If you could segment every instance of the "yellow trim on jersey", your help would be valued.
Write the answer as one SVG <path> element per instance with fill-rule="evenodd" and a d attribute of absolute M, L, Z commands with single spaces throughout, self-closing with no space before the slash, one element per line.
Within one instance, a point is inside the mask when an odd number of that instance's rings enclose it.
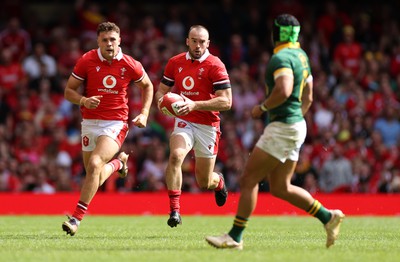
<path fill-rule="evenodd" d="M 282 68 L 278 69 L 273 73 L 274 77 L 274 79 L 276 79 L 281 76 L 286 75 L 286 76 L 290 76 L 294 77 L 293 74 L 293 70 L 290 68 Z"/>
<path fill-rule="evenodd" d="M 290 42 L 286 42 L 288 43 L 280 44 L 276 47 L 274 48 L 273 53 L 274 54 L 278 53 L 280 51 L 285 48 L 300 48 L 300 43 L 298 42 L 294 43 Z"/>

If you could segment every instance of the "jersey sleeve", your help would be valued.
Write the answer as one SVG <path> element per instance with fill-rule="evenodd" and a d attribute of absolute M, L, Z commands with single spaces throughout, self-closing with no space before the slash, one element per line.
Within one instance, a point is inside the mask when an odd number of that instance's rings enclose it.
<path fill-rule="evenodd" d="M 137 82 L 139 82 L 145 77 L 146 73 L 144 68 L 140 62 L 132 58 L 129 61 L 130 68 L 132 81 Z"/>
<path fill-rule="evenodd" d="M 170 87 L 174 86 L 175 81 L 174 76 L 174 64 L 172 59 L 170 59 L 167 63 L 165 67 L 163 76 L 160 82 Z"/>
<path fill-rule="evenodd" d="M 293 78 L 293 73 L 292 64 L 290 60 L 284 57 L 277 55 L 276 55 L 271 58 L 271 63 L 273 74 L 274 79 L 276 79 L 281 76 L 283 75 L 292 76 Z"/>
<path fill-rule="evenodd" d="M 225 66 L 220 59 L 216 59 L 213 66 L 211 71 L 211 75 L 213 86 L 214 91 L 226 89 L 231 88 L 231 86 L 228 72 L 227 71 Z"/>
<path fill-rule="evenodd" d="M 78 79 L 79 80 L 84 81 L 87 77 L 87 69 L 88 67 L 87 56 L 86 54 L 79 58 L 72 72 L 72 76 Z"/>

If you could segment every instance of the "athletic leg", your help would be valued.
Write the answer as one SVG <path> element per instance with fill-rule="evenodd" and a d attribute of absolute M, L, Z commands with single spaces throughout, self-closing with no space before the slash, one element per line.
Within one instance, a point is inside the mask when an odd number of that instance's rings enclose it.
<path fill-rule="evenodd" d="M 166 182 L 170 203 L 170 217 L 166 223 L 171 227 L 175 227 L 182 222 L 180 215 L 180 201 L 182 182 L 182 172 L 181 167 L 184 160 L 186 156 L 191 149 L 184 136 L 180 134 L 173 134 L 170 138 L 170 152 L 168 164 L 166 170 Z"/>
<path fill-rule="evenodd" d="M 81 191 L 80 198 L 72 217 L 65 221 L 62 226 L 63 230 L 72 236 L 76 233 L 80 222 L 86 213 L 89 205 L 96 193 L 98 189 L 104 182 L 115 170 L 115 168 L 119 169 L 122 165 L 118 166 L 118 161 L 114 164 L 107 164 L 114 156 L 118 152 L 119 148 L 118 144 L 111 138 L 107 136 L 99 136 L 94 150 L 90 152 L 84 151 L 83 154 L 83 159 L 86 172 L 86 176 Z"/>
<path fill-rule="evenodd" d="M 214 190 L 215 194 L 215 201 L 218 206 L 223 206 L 226 202 L 228 195 L 228 191 L 226 187 L 224 179 L 222 174 L 213 171 L 215 167 L 216 157 L 206 158 L 208 157 L 196 157 L 196 165 L 195 172 L 196 180 L 200 188 L 204 190 L 206 189 L 210 189 Z"/>

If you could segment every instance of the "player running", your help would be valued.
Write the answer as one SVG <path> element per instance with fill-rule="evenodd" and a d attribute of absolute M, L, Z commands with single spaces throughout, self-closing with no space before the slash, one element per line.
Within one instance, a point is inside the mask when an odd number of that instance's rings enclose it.
<path fill-rule="evenodd" d="M 128 116 L 129 112 L 127 94 L 129 84 L 133 81 L 137 87 L 142 88 L 142 112 L 131 121 L 134 125 L 141 128 L 146 126 L 149 111 L 153 96 L 153 86 L 141 63 L 124 54 L 119 46 L 121 41 L 119 28 L 116 24 L 109 22 L 99 24 L 97 31 L 97 42 L 99 47 L 84 54 L 77 63 L 67 83 L 65 90 L 65 98 L 71 102 L 80 105 L 83 119 L 82 124 L 82 143 L 83 159 L 86 172 L 86 176 L 81 191 L 80 199 L 72 216 L 62 224 L 62 229 L 72 236 L 76 233 L 79 225 L 87 211 L 90 203 L 99 188 L 111 174 L 118 170 L 121 177 L 126 177 L 128 170 L 128 155 L 121 151 L 117 158 L 113 159 L 120 149 L 128 132 Z M 83 83 L 83 95 L 77 91 Z"/>
<path fill-rule="evenodd" d="M 268 112 L 269 123 L 265 128 L 246 164 L 245 170 L 240 182 L 240 189 L 241 193 L 237 211 L 231 230 L 222 236 L 212 236 L 206 237 L 206 241 L 213 246 L 219 248 L 228 248 L 243 249 L 242 234 L 256 205 L 258 190 L 258 185 L 264 178 L 268 180 L 271 194 L 290 203 L 319 219 L 325 228 L 327 236 L 326 247 L 333 245 L 339 233 L 339 227 L 345 215 L 339 210 L 328 210 L 320 202 L 314 198 L 304 189 L 291 184 L 291 179 L 298 161 L 300 149 L 306 137 L 307 129 L 304 116 L 312 104 L 313 85 L 310 65 L 308 57 L 297 42 L 300 30 L 300 24 L 294 16 L 283 13 L 273 20 L 273 39 L 275 47 L 273 55 L 266 69 L 267 98 L 259 105 L 254 106 L 252 110 L 252 118 L 259 118 L 264 112 Z"/>
<path fill-rule="evenodd" d="M 186 42 L 189 51 L 177 55 L 171 58 L 165 67 L 164 74 L 155 97 L 157 101 L 174 87 L 176 92 L 183 96 L 184 102 L 180 108 L 176 119 L 174 129 L 170 137 L 170 152 L 168 164 L 166 171 L 166 181 L 170 203 L 170 216 L 167 223 L 170 227 L 175 227 L 182 222 L 180 214 L 180 201 L 182 182 L 182 173 L 181 166 L 187 154 L 193 149 L 195 154 L 195 176 L 200 189 L 214 189 L 216 204 L 223 207 L 228 196 L 228 192 L 222 174 L 214 171 L 220 136 L 220 124 L 219 111 L 230 110 L 232 103 L 232 97 L 230 81 L 226 68 L 219 58 L 209 53 L 208 47 L 210 43 L 208 30 L 200 25 L 195 25 L 190 28 Z"/>

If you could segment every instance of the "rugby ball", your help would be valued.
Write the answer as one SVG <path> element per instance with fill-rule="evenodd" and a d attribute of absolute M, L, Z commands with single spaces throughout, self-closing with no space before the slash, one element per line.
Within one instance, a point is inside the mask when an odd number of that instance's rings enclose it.
<path fill-rule="evenodd" d="M 184 101 L 182 97 L 176 93 L 168 92 L 162 97 L 161 98 L 159 103 L 159 107 L 162 113 L 168 116 L 175 117 L 177 116 L 177 111 L 179 110 L 180 106 Z"/>

